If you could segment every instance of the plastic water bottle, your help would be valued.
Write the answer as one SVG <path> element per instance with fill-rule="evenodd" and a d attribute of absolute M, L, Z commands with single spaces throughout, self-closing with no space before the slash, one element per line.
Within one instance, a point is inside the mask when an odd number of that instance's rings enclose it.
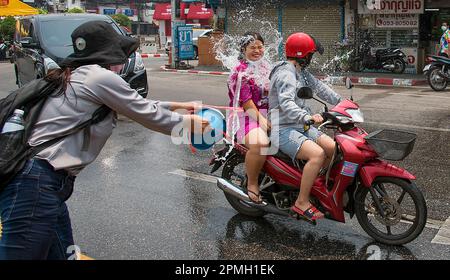
<path fill-rule="evenodd" d="M 15 109 L 13 114 L 5 123 L 2 130 L 1 134 L 11 132 L 19 131 L 24 130 L 24 121 L 23 119 L 24 111 L 19 109 Z"/>

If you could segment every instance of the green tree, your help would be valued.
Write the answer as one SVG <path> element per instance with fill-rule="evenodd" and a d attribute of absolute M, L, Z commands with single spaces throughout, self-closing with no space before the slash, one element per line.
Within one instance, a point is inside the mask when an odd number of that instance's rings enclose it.
<path fill-rule="evenodd" d="M 131 28 L 131 21 L 128 16 L 127 16 L 123 14 L 116 14 L 112 16 L 111 16 L 119 25 L 124 26 L 128 28 Z"/>
<path fill-rule="evenodd" d="M 40 14 L 48 14 L 48 10 L 41 8 L 38 9 L 39 13 Z"/>
<path fill-rule="evenodd" d="M 12 41 L 14 35 L 16 22 L 15 18 L 13 16 L 9 16 L 2 20 L 0 20 L 0 37 L 7 41 Z"/>
<path fill-rule="evenodd" d="M 68 10 L 67 9 L 67 13 L 84 13 L 84 10 L 80 8 L 76 7 L 75 7 L 73 8 L 72 8 Z"/>

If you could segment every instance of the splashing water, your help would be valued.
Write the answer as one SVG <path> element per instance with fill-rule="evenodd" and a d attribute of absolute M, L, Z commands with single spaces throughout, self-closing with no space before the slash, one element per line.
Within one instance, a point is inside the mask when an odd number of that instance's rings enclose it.
<path fill-rule="evenodd" d="M 274 65 L 279 59 L 279 50 L 283 40 L 281 34 L 271 22 L 254 17 L 255 7 L 249 7 L 239 11 L 236 16 L 232 18 L 236 25 L 243 26 L 249 26 L 248 30 L 243 31 L 242 34 L 233 35 L 231 34 L 225 34 L 223 38 L 214 43 L 214 50 L 217 60 L 221 61 L 224 67 L 231 71 L 239 65 L 242 58 L 241 47 L 242 42 L 254 38 L 250 36 L 247 38 L 243 37 L 243 33 L 250 31 L 260 33 L 264 41 L 265 50 L 264 55 L 260 60 L 253 62 L 249 62 L 248 67 L 243 71 L 238 74 L 236 85 L 236 89 L 233 93 L 233 99 L 232 104 L 233 108 L 239 107 L 240 92 L 241 84 L 243 78 L 254 80 L 257 86 L 268 91 L 269 87 L 269 74 Z M 240 126 L 237 110 L 232 110 L 229 112 L 228 125 L 229 136 L 234 137 Z"/>
<path fill-rule="evenodd" d="M 256 62 L 250 63 L 248 68 L 238 76 L 236 91 L 233 95 L 232 107 L 239 107 L 240 87 L 243 76 L 253 79 L 260 88 L 268 88 L 268 76 L 271 70 L 277 61 L 284 59 L 284 54 L 280 53 L 284 38 L 277 28 L 277 23 L 270 14 L 264 14 L 264 7 L 270 8 L 271 0 L 268 1 L 261 1 L 256 4 L 248 6 L 247 1 L 240 1 L 241 5 L 238 9 L 238 12 L 229 20 L 241 30 L 240 34 L 225 34 L 220 40 L 213 42 L 213 49 L 216 55 L 216 59 L 222 63 L 223 67 L 231 71 L 239 65 L 241 57 L 240 44 L 244 33 L 250 31 L 260 33 L 264 40 L 265 50 L 263 58 Z M 332 88 L 335 81 L 332 77 L 336 72 L 337 69 L 349 71 L 339 67 L 337 67 L 349 60 L 349 57 L 353 51 L 346 49 L 336 50 L 334 57 L 327 59 L 323 56 L 319 58 L 315 56 L 311 64 L 310 69 L 315 69 L 326 76 L 324 82 Z M 227 118 L 227 130 L 230 136 L 234 136 L 239 128 L 239 118 L 236 110 L 232 110 L 226 114 L 231 118 Z M 246 26 L 246 30 L 242 30 L 242 26 Z M 266 20 L 272 18 L 272 21 Z"/>

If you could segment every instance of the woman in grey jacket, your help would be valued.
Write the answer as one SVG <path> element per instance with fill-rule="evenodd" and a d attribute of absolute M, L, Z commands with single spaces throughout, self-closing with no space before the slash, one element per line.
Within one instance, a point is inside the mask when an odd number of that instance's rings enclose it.
<path fill-rule="evenodd" d="M 161 102 L 144 99 L 117 74 L 128 58 L 139 46 L 138 40 L 118 34 L 109 23 L 101 21 L 92 21 L 80 25 L 72 34 L 74 53 L 61 63 L 62 68 L 49 73 L 45 79 L 60 83 L 60 91 L 55 93 L 46 102 L 30 136 L 29 145 L 35 146 L 63 135 L 79 124 L 90 119 L 94 111 L 104 104 L 112 110 L 102 121 L 83 130 L 69 135 L 53 145 L 43 150 L 26 163 L 24 167 L 0 194 L 0 208 L 2 227 L 2 233 L 0 243 L 0 259 L 68 259 L 73 252 L 70 248 L 74 244 L 70 219 L 65 201 L 70 197 L 76 175 L 97 157 L 116 125 L 117 113 L 124 115 L 150 129 L 170 135 L 174 129 L 187 124 L 190 129 L 197 128 L 196 132 L 203 131 L 209 123 L 196 115 L 181 115 L 172 111 L 178 109 L 197 109 L 196 103 Z"/>
<path fill-rule="evenodd" d="M 297 91 L 302 87 L 309 86 L 317 96 L 327 102 L 335 105 L 341 100 L 340 96 L 327 86 L 316 78 L 305 69 L 309 64 L 315 51 L 323 52 L 320 44 L 309 35 L 304 33 L 295 33 L 287 38 L 285 49 L 287 60 L 276 65 L 272 71 L 270 79 L 269 104 L 270 114 L 270 121 L 272 125 L 271 142 L 284 153 L 290 156 L 293 160 L 297 159 L 306 160 L 307 162 L 303 169 L 300 193 L 291 210 L 313 221 L 325 216 L 309 202 L 309 195 L 314 181 L 318 175 L 321 167 L 327 166 L 334 151 L 335 143 L 330 137 L 321 133 L 314 127 L 305 125 L 306 122 L 312 119 L 316 123 L 322 123 L 323 119 L 320 114 L 312 114 L 311 110 L 306 104 L 305 100 L 297 97 Z"/>

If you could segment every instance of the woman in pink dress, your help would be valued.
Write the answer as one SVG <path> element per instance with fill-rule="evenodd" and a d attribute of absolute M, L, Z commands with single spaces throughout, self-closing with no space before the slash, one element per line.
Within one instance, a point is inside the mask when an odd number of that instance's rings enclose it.
<path fill-rule="evenodd" d="M 268 148 L 269 144 L 267 133 L 270 129 L 270 124 L 266 118 L 268 107 L 268 90 L 269 84 L 270 64 L 263 58 L 264 54 L 264 41 L 261 35 L 255 32 L 246 32 L 240 42 L 241 52 L 241 58 L 238 65 L 234 68 L 229 77 L 228 81 L 228 85 L 230 101 L 230 107 L 234 108 L 228 123 L 229 130 L 232 137 L 236 136 L 237 141 L 244 144 L 249 149 L 246 155 L 245 162 L 248 180 L 247 185 L 247 189 L 249 197 L 254 203 L 261 203 L 262 199 L 259 191 L 258 176 L 266 158 L 263 148 Z M 243 109 L 243 112 L 236 112 L 236 109 Z"/>

